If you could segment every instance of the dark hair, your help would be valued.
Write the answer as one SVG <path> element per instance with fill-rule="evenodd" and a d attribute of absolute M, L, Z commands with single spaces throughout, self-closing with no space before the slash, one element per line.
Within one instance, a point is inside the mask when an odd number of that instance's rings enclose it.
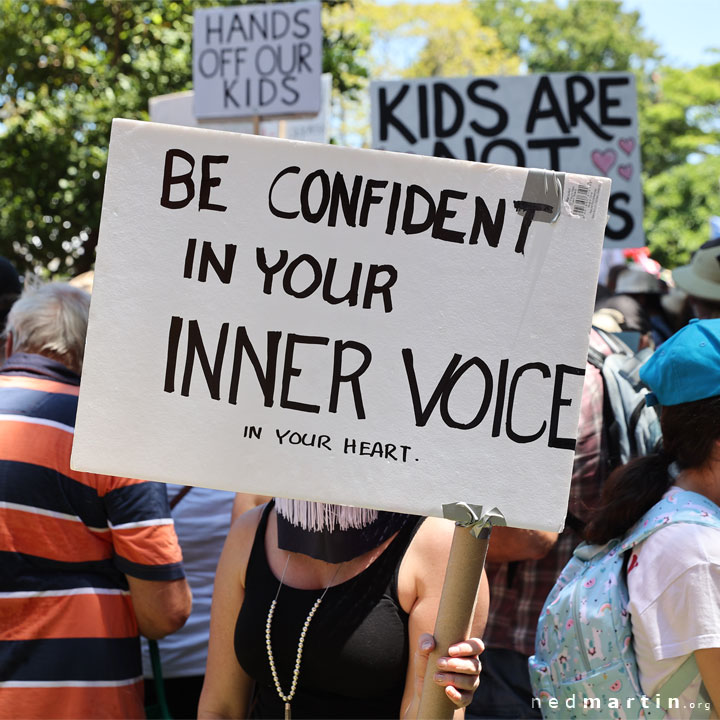
<path fill-rule="evenodd" d="M 672 482 L 668 469 L 671 463 L 675 462 L 680 470 L 703 467 L 710 459 L 714 443 L 720 436 L 720 395 L 692 402 L 664 407 L 661 416 L 663 435 L 663 448 L 660 452 L 637 458 L 615 469 L 604 484 L 598 506 L 591 513 L 591 518 L 585 529 L 584 537 L 589 543 L 603 544 L 626 533 L 643 514 L 659 501 Z"/>

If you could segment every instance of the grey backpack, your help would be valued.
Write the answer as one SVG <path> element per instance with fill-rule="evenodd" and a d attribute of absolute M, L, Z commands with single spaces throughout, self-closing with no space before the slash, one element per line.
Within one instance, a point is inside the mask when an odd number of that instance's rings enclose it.
<path fill-rule="evenodd" d="M 612 350 L 608 356 L 591 346 L 588 352 L 588 361 L 601 371 L 604 389 L 603 430 L 606 436 L 610 470 L 634 458 L 658 451 L 661 445 L 662 437 L 659 414 L 656 406 L 647 406 L 645 399 L 650 390 L 640 381 L 639 370 L 653 352 L 648 348 L 636 352 L 613 334 L 594 328 Z"/>

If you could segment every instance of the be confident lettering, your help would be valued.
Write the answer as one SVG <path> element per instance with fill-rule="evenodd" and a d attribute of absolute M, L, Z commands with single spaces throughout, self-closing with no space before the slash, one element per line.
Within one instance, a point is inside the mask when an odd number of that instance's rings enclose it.
<path fill-rule="evenodd" d="M 402 234 L 407 236 L 429 233 L 433 239 L 460 244 L 477 245 L 481 236 L 489 247 L 495 248 L 499 245 L 508 212 L 518 212 L 524 218 L 514 239 L 516 253 L 523 254 L 535 213 L 552 209 L 543 204 L 500 198 L 491 210 L 482 196 L 469 196 L 467 192 L 444 188 L 435 196 L 418 184 L 405 185 L 396 181 L 368 178 L 357 174 L 349 181 L 340 171 L 331 176 L 325 169 L 317 169 L 304 173 L 299 166 L 288 166 L 276 174 L 268 191 L 268 207 L 273 216 L 285 220 L 301 219 L 312 224 L 324 223 L 333 228 L 340 223 L 349 228 L 367 227 L 371 214 L 380 214 L 387 235 Z M 161 200 L 161 206 L 171 209 L 180 209 L 190 205 L 196 194 L 194 175 L 196 160 L 191 154 L 178 148 L 166 151 Z M 221 178 L 211 174 L 212 166 L 228 163 L 228 156 L 202 156 L 198 210 L 226 211 L 226 206 L 210 202 L 211 190 L 220 185 Z M 453 224 L 461 206 L 468 203 L 472 206 L 472 222 L 465 228 Z M 284 204 L 277 198 L 282 190 L 287 195 L 288 189 L 295 200 Z"/>
<path fill-rule="evenodd" d="M 469 197 L 467 192 L 444 188 L 435 197 L 418 183 L 405 185 L 396 181 L 367 178 L 357 174 L 349 182 L 341 172 L 335 172 L 332 177 L 323 169 L 316 169 L 306 174 L 297 166 L 289 166 L 280 171 L 273 180 L 268 193 L 268 207 L 275 217 L 290 220 L 299 218 L 311 224 L 324 223 L 333 228 L 340 222 L 347 227 L 367 227 L 371 213 L 379 214 L 385 225 L 385 235 L 400 233 L 408 236 L 430 232 L 432 238 L 448 242 L 473 245 L 478 244 L 481 232 L 489 247 L 498 247 L 504 225 L 509 203 L 501 197 L 492 212 L 482 196 Z M 523 221 L 515 241 L 515 252 L 523 254 L 529 230 L 536 212 L 551 210 L 547 205 L 517 200 L 512 203 L 514 210 L 523 214 Z M 471 203 L 473 223 L 463 228 L 452 225 L 461 203 Z M 287 191 L 288 186 L 296 200 L 289 205 L 282 205 L 275 197 L 276 189 L 281 187 Z"/>

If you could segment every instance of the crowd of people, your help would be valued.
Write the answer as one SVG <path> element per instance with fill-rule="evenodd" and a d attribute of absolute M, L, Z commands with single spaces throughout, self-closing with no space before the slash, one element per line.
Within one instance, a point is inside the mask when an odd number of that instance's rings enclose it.
<path fill-rule="evenodd" d="M 494 527 L 470 633 L 427 668 L 453 526 L 448 520 L 157 483 L 72 471 L 70 457 L 90 299 L 88 290 L 66 283 L 22 284 L 11 263 L 0 257 L 0 322 L 2 330 L 0 385 L 0 718 L 139 718 L 164 695 L 173 718 L 365 718 L 416 717 L 423 680 L 434 681 L 460 716 L 483 718 L 538 718 L 527 662 L 535 650 L 538 619 L 548 594 L 581 540 L 601 545 L 628 532 L 650 508 L 684 490 L 701 496 L 709 515 L 720 513 L 720 237 L 705 244 L 669 278 L 627 262 L 611 270 L 598 292 L 589 346 L 607 357 L 620 341 L 629 354 L 646 352 L 641 377 L 661 406 L 662 445 L 619 467 L 608 451 L 608 412 L 603 374 L 597 363 L 587 363 L 565 531 L 559 533 Z M 720 711 L 720 538 L 716 527 L 671 524 L 632 548 L 627 567 L 632 625 L 643 692 L 651 696 L 690 658 L 696 663 L 681 696 L 689 703 L 703 696 Z M 159 649 L 163 680 L 155 675 L 150 656 Z M 682 708 L 670 712 L 669 717 L 690 717 Z"/>

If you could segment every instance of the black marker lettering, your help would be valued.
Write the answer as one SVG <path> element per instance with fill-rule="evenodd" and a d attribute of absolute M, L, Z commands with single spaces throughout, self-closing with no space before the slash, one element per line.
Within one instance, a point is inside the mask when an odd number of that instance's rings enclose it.
<path fill-rule="evenodd" d="M 263 288 L 263 294 L 271 294 L 274 275 L 284 267 L 288 258 L 288 252 L 285 250 L 280 250 L 280 256 L 278 261 L 272 266 L 268 266 L 264 248 L 256 248 L 256 263 L 258 267 L 263 273 L 265 277 Z"/>
<path fill-rule="evenodd" d="M 570 130 L 564 117 L 558 100 L 551 85 L 550 78 L 546 75 L 542 75 L 538 83 L 532 101 L 526 125 L 526 133 L 531 134 L 534 132 L 535 124 L 539 119 L 548 118 L 554 118 L 558 126 L 564 134 L 569 134 Z M 545 95 L 549 103 L 549 108 L 542 110 L 540 108 Z"/>
<path fill-rule="evenodd" d="M 289 295 L 298 298 L 305 298 L 312 294 L 320 285 L 322 281 L 322 270 L 318 261 L 312 256 L 308 254 L 301 254 L 289 264 L 283 276 L 283 290 Z M 303 263 L 309 267 L 311 274 L 311 278 L 308 284 L 304 289 L 296 290 L 292 285 L 292 278 L 296 270 Z"/>
<path fill-rule="evenodd" d="M 301 169 L 297 166 L 291 166 L 282 170 L 274 179 L 271 185 L 268 195 L 268 203 L 270 211 L 274 216 L 287 219 L 293 219 L 299 215 L 299 211 L 289 212 L 279 210 L 273 203 L 273 191 L 278 181 L 287 174 L 299 174 Z"/>
<path fill-rule="evenodd" d="M 626 206 L 630 201 L 630 196 L 627 193 L 619 192 L 610 194 L 609 205 L 609 215 L 620 218 L 624 223 L 618 228 L 612 227 L 609 221 L 605 231 L 605 236 L 611 240 L 622 240 L 629 236 L 633 231 L 635 222 L 632 214 L 618 205 L 622 203 Z"/>
<path fill-rule="evenodd" d="M 523 255 L 530 225 L 533 221 L 535 212 L 539 211 L 549 213 L 553 211 L 552 206 L 544 204 L 524 201 L 514 201 L 514 206 L 517 211 L 523 211 L 523 219 L 515 248 L 515 252 Z"/>
<path fill-rule="evenodd" d="M 492 137 L 500 134 L 507 126 L 509 117 L 507 111 L 499 104 L 487 99 L 480 97 L 478 93 L 478 88 L 489 88 L 492 90 L 497 90 L 498 86 L 497 82 L 485 79 L 477 79 L 470 84 L 467 91 L 470 101 L 477 105 L 487 108 L 495 112 L 497 116 L 497 120 L 494 125 L 487 127 L 482 125 L 476 120 L 469 121 L 470 127 L 479 135 Z"/>
<path fill-rule="evenodd" d="M 222 324 L 217 345 L 213 366 L 211 367 L 199 328 L 198 320 L 190 320 L 188 324 L 188 338 L 186 359 L 181 395 L 188 397 L 189 393 L 195 357 L 199 358 L 202 370 L 212 399 L 220 401 L 220 383 L 223 360 L 228 336 L 229 323 Z"/>
<path fill-rule="evenodd" d="M 356 414 L 358 419 L 365 419 L 365 412 L 359 380 L 360 376 L 368 369 L 372 359 L 372 354 L 369 348 L 363 344 L 355 341 L 336 341 L 334 347 L 334 357 L 329 408 L 329 412 L 337 413 L 340 383 L 349 382 L 351 386 Z M 356 350 L 362 354 L 362 360 L 359 366 L 353 371 L 347 374 L 342 373 L 342 356 L 346 349 Z"/>
<path fill-rule="evenodd" d="M 569 122 L 572 127 L 577 126 L 580 120 L 583 120 L 595 135 L 607 141 L 611 140 L 612 136 L 602 130 L 587 113 L 585 109 L 587 105 L 591 103 L 594 98 L 594 89 L 592 81 L 587 77 L 583 75 L 572 75 L 565 80 L 568 103 Z M 582 98 L 578 99 L 575 92 L 578 84 L 584 89 L 584 94 Z"/>
<path fill-rule="evenodd" d="M 167 150 L 165 157 L 161 201 L 161 206 L 171 209 L 179 209 L 188 205 L 193 199 L 195 190 L 192 178 L 192 173 L 194 169 L 195 161 L 191 154 L 177 148 Z M 185 197 L 178 200 L 171 200 L 170 197 L 171 186 L 177 184 L 184 184 L 186 191 Z M 180 158 L 189 164 L 190 168 L 187 172 L 177 175 L 173 174 L 175 158 Z"/>
<path fill-rule="evenodd" d="M 210 192 L 211 188 L 219 186 L 222 180 L 219 177 L 210 175 L 210 164 L 223 164 L 228 162 L 229 155 L 217 155 L 219 156 L 204 155 L 202 158 L 202 171 L 198 210 L 206 209 L 223 212 L 227 210 L 227 206 L 210 203 Z"/>
<path fill-rule="evenodd" d="M 553 394 L 548 445 L 554 448 L 566 449 L 574 451 L 576 444 L 575 438 L 559 438 L 557 434 L 559 419 L 560 408 L 563 406 L 570 406 L 573 401 L 562 397 L 562 388 L 565 374 L 580 376 L 585 376 L 585 369 L 578 368 L 562 364 L 556 365 L 556 371 Z"/>
<path fill-rule="evenodd" d="M 281 336 L 281 331 L 267 331 L 267 348 L 265 369 L 261 364 L 257 354 L 250 340 L 245 327 L 241 326 L 237 328 L 233 358 L 233 362 L 228 400 L 230 404 L 237 404 L 240 377 L 243 357 L 247 355 L 253 367 L 259 385 L 263 394 L 265 407 L 272 407 L 274 403 L 274 394 L 277 366 L 278 349 Z"/>
<path fill-rule="evenodd" d="M 550 370 L 546 364 L 538 362 L 526 364 L 518 368 L 515 372 L 511 381 L 509 391 L 506 422 L 506 433 L 509 438 L 517 443 L 528 443 L 537 440 L 544 432 L 547 424 L 544 420 L 539 431 L 532 435 L 521 435 L 515 432 L 512 427 L 512 418 L 518 381 L 525 372 L 532 369 L 540 371 L 544 379 L 550 377 Z"/>
<path fill-rule="evenodd" d="M 573 137 L 566 137 L 564 138 L 550 138 L 533 140 L 529 140 L 527 144 L 529 149 L 542 149 L 547 148 L 550 154 L 549 161 L 550 170 L 559 171 L 561 167 L 559 153 L 559 149 L 563 147 L 577 147 L 580 143 L 580 139 Z"/>
<path fill-rule="evenodd" d="M 619 99 L 609 97 L 609 90 L 613 87 L 620 87 L 629 85 L 630 81 L 629 77 L 600 77 L 599 85 L 600 121 L 602 125 L 617 126 L 630 126 L 632 121 L 630 117 L 626 116 L 620 117 L 611 117 L 608 111 L 612 107 L 618 107 L 621 103 Z"/>
<path fill-rule="evenodd" d="M 446 189 L 441 191 L 433 226 L 432 233 L 432 237 L 438 239 L 451 242 L 460 243 L 464 242 L 465 233 L 461 231 L 453 230 L 444 227 L 444 223 L 447 219 L 451 219 L 457 215 L 457 211 L 448 209 L 448 201 L 451 199 L 463 200 L 467 197 L 467 193 Z"/>
<path fill-rule="evenodd" d="M 475 202 L 475 212 L 472 230 L 468 242 L 470 244 L 476 244 L 482 227 L 486 239 L 490 247 L 497 247 L 500 239 L 504 223 L 506 206 L 506 202 L 504 198 L 499 199 L 494 221 L 483 198 L 476 195 Z"/>
<path fill-rule="evenodd" d="M 183 324 L 182 317 L 172 316 L 171 321 L 168 338 L 168 345 L 165 376 L 164 391 L 168 393 L 173 393 L 175 389 L 175 377 L 179 342 Z"/>
<path fill-rule="evenodd" d="M 318 405 L 308 404 L 290 400 L 289 395 L 290 382 L 293 377 L 297 377 L 301 375 L 302 370 L 293 366 L 293 356 L 296 344 L 304 344 L 327 345 L 329 342 L 329 338 L 314 336 L 307 336 L 295 334 L 288 334 L 287 339 L 284 361 L 280 406 L 287 409 L 291 409 L 306 412 L 319 413 L 320 408 Z"/>
<path fill-rule="evenodd" d="M 396 268 L 391 265 L 376 265 L 374 264 L 369 266 L 368 277 L 363 300 L 363 308 L 368 309 L 371 307 L 372 297 L 375 294 L 381 294 L 383 298 L 384 310 L 387 314 L 392 311 L 392 300 L 390 290 L 397 280 L 398 276 Z M 379 284 L 377 281 L 378 277 L 382 272 L 388 276 L 384 283 Z"/>
<path fill-rule="evenodd" d="M 492 373 L 486 363 L 478 357 L 473 357 L 458 368 L 449 380 L 441 398 L 441 415 L 446 425 L 451 428 L 462 429 L 466 430 L 475 428 L 481 423 L 485 416 L 491 403 L 493 387 Z M 451 417 L 449 410 L 449 400 L 452 392 L 457 382 L 471 366 L 479 368 L 484 378 L 484 385 L 483 400 L 477 413 L 473 419 L 466 423 L 462 423 Z"/>
<path fill-rule="evenodd" d="M 320 169 L 308 174 L 302 185 L 301 192 L 301 209 L 303 217 L 307 222 L 314 223 L 318 223 L 324 215 L 327 209 L 330 199 L 330 182 L 327 174 L 324 170 Z M 317 210 L 312 212 L 309 205 L 309 197 L 312 185 L 316 179 L 320 179 L 321 197 Z"/>
<path fill-rule="evenodd" d="M 380 204 L 384 198 L 380 195 L 375 195 L 373 191 L 376 189 L 381 189 L 387 186 L 388 182 L 384 180 L 380 180 L 368 179 L 366 182 L 364 195 L 360 213 L 359 225 L 366 228 L 367 224 L 370 206 L 373 204 Z"/>
<path fill-rule="evenodd" d="M 387 141 L 389 128 L 394 127 L 412 146 L 418 141 L 409 130 L 393 113 L 396 108 L 402 101 L 409 90 L 409 84 L 403 84 L 394 99 L 388 103 L 387 93 L 387 89 L 383 87 L 380 88 L 378 93 L 379 111 L 379 135 L 381 141 Z"/>

